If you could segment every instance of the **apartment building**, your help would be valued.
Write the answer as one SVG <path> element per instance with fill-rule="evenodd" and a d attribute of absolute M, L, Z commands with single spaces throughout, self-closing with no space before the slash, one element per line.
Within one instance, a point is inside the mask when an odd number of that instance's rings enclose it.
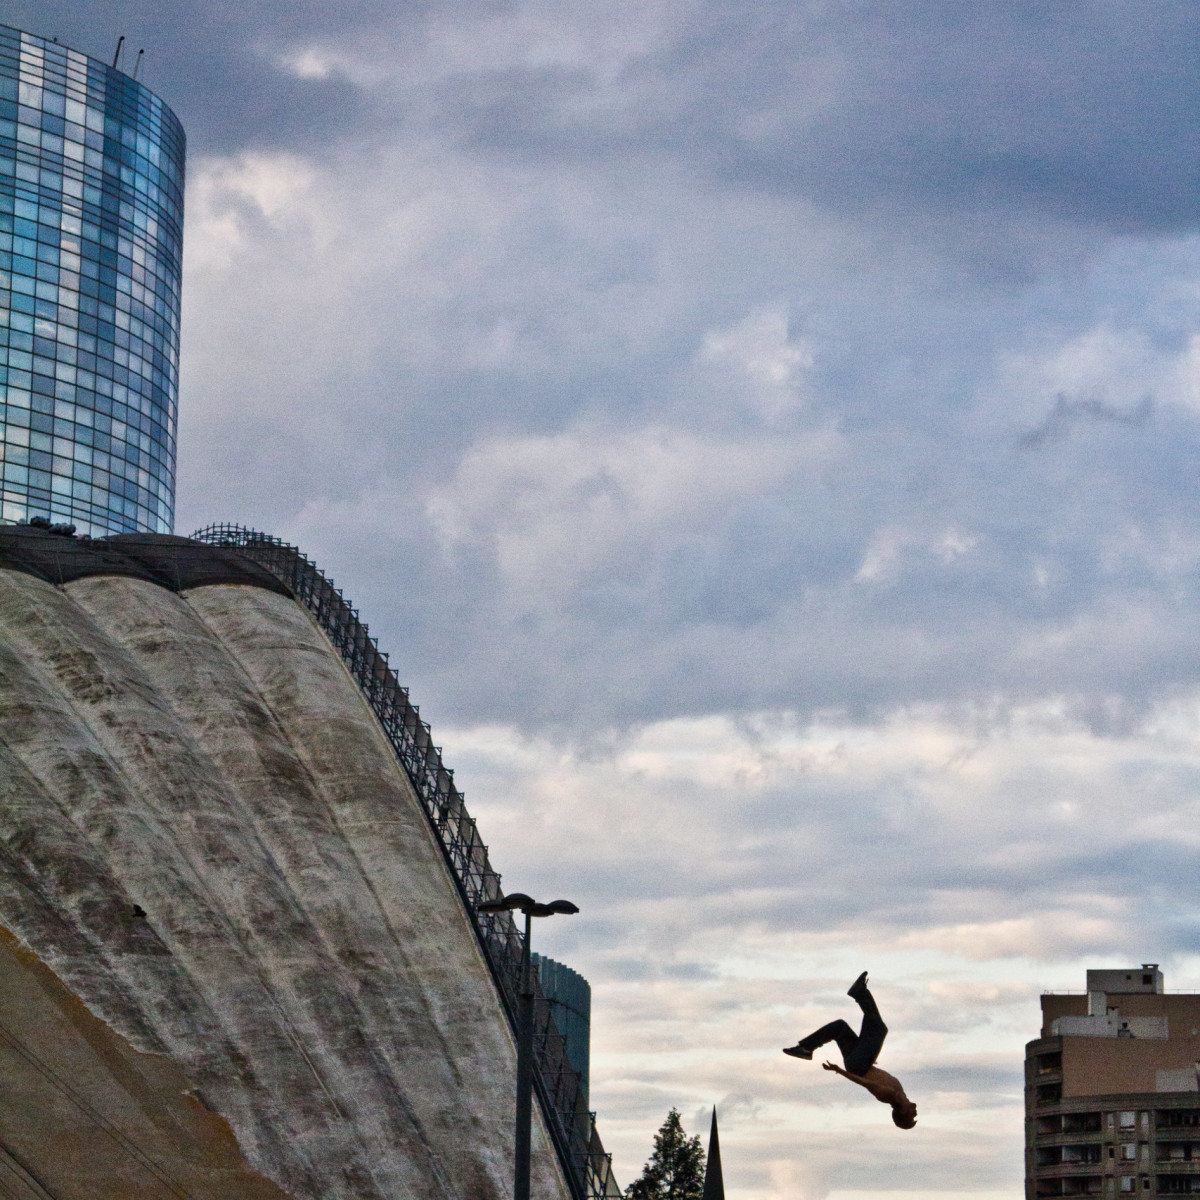
<path fill-rule="evenodd" d="M 1137 968 L 1087 971 L 1085 993 L 1044 993 L 1041 1036 L 1026 1046 L 1026 1197 L 1200 1195 L 1200 994 L 1166 994 L 1158 964 L 1150 963 Z"/>

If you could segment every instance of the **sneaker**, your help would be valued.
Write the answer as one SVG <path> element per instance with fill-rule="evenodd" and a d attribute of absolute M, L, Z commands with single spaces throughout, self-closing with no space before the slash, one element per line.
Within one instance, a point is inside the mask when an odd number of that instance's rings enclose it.
<path fill-rule="evenodd" d="M 806 1047 L 800 1042 L 795 1046 L 783 1049 L 784 1054 L 802 1059 L 811 1060 L 813 1056 L 813 1050 Z"/>
<path fill-rule="evenodd" d="M 867 982 L 868 972 L 864 970 L 847 991 L 847 995 L 853 998 L 867 990 Z"/>

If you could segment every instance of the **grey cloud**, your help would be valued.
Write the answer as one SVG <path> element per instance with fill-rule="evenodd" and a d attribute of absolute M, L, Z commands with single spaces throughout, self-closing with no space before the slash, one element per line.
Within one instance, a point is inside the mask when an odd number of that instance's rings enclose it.
<path fill-rule="evenodd" d="M 880 1195 L 895 1190 L 933 1193 L 932 1181 L 946 1168 L 934 1143 L 913 1137 L 903 1144 L 861 1135 L 849 1140 L 841 1130 L 838 1135 L 807 1136 L 805 1150 L 819 1166 L 822 1189 L 808 1193 L 812 1198 L 828 1196 L 830 1190 L 865 1191 Z M 975 1135 L 972 1150 L 960 1147 L 954 1161 L 954 1187 L 963 1190 L 983 1190 L 1001 1183 L 1019 1187 L 1019 1173 L 1008 1168 L 1004 1160 L 1020 1145 L 1012 1137 Z M 736 1181 L 741 1186 L 766 1190 L 772 1183 L 765 1167 L 747 1164 Z M 779 1146 L 771 1157 L 794 1157 L 795 1143 Z"/>
<path fill-rule="evenodd" d="M 752 1121 L 757 1117 L 761 1107 L 751 1093 L 741 1092 L 731 1092 L 722 1097 L 716 1104 L 719 1126 L 723 1126 L 726 1130 L 745 1121 Z M 707 1149 L 708 1132 L 711 1122 L 712 1106 L 698 1108 L 693 1114 L 691 1124 L 693 1129 L 698 1132 Z"/>
<path fill-rule="evenodd" d="M 996 1063 L 972 1062 L 958 1062 L 946 1065 L 909 1067 L 906 1073 L 922 1091 L 951 1091 L 978 1092 L 989 1096 L 996 1102 L 1010 1104 L 1021 1099 L 1024 1084 L 1023 1073 L 1019 1064 L 1002 1067 Z"/>
<path fill-rule="evenodd" d="M 1061 393 L 1055 397 L 1053 408 L 1041 423 L 1020 437 L 1018 444 L 1022 449 L 1035 449 L 1068 436 L 1074 427 L 1086 423 L 1111 423 L 1135 429 L 1144 427 L 1153 418 L 1154 406 L 1153 398 L 1148 396 L 1131 408 L 1112 405 L 1099 398 L 1070 399 Z"/>
<path fill-rule="evenodd" d="M 390 6 L 367 0 L 352 5 L 115 3 L 99 12 L 60 0 L 16 0 L 6 17 L 105 57 L 120 31 L 148 49 L 147 77 L 177 108 L 201 151 L 261 145 L 313 150 L 330 139 L 362 140 L 368 131 L 409 124 L 489 150 L 561 161 L 671 160 L 729 186 L 807 197 L 845 211 L 893 213 L 929 207 L 946 220 L 953 209 L 1022 210 L 1125 231 L 1193 228 L 1200 213 L 1191 120 L 1200 98 L 1190 52 L 1200 34 L 1196 9 L 1182 0 L 1147 8 L 1129 2 L 973 7 L 933 0 L 899 9 L 845 2 L 825 6 L 705 4 L 682 13 L 662 2 L 650 11 L 662 32 L 616 55 L 615 74 L 586 64 L 537 66 L 496 61 L 483 19 L 551 18 L 535 3 L 465 12 L 430 3 Z M 364 62 L 371 83 L 340 77 L 302 81 L 278 66 L 278 55 L 308 45 L 332 48 Z M 426 39 L 450 21 L 473 54 L 442 63 Z M 577 37 L 587 39 L 596 14 L 580 15 Z"/>
<path fill-rule="evenodd" d="M 668 979 L 682 981 L 706 981 L 716 978 L 716 971 L 711 963 L 695 962 L 670 963 L 650 962 L 639 959 L 608 958 L 605 964 L 605 973 L 608 978 L 642 983 L 657 979 Z M 602 935 L 598 936 L 594 928 L 585 931 L 582 935 L 590 940 L 618 942 L 620 935 L 615 929 L 607 939 Z"/>
<path fill-rule="evenodd" d="M 381 529 L 377 515 L 340 496 L 331 502 L 337 536 L 293 523 L 286 506 L 257 519 L 297 538 L 341 579 L 355 563 L 355 597 L 387 644 L 405 645 L 405 678 L 455 720 L 477 711 L 498 719 L 586 726 L 748 706 L 846 707 L 860 715 L 903 699 L 1056 691 L 1103 716 L 1105 696 L 1124 695 L 1132 706 L 1149 690 L 1188 682 L 1192 623 L 1180 617 L 1198 598 L 1190 559 L 1165 549 L 1186 542 L 1197 429 L 1192 413 L 1162 404 L 1136 437 L 1059 441 L 1054 456 L 1012 456 L 1013 432 L 975 429 L 956 412 L 954 397 L 932 387 L 918 403 L 883 364 L 927 348 L 904 343 L 878 358 L 849 362 L 871 339 L 868 313 L 845 325 L 846 361 L 823 360 L 814 368 L 809 423 L 837 420 L 847 452 L 828 467 L 788 469 L 775 484 L 753 485 L 683 527 L 673 519 L 651 527 L 630 518 L 607 543 L 590 546 L 586 571 L 516 569 L 497 557 L 501 542 L 532 537 L 512 506 L 534 504 L 547 531 L 566 530 L 595 503 L 609 467 L 601 453 L 584 463 L 583 484 L 564 494 L 543 490 L 542 479 L 515 471 L 512 486 L 470 508 L 469 479 L 452 475 L 455 452 L 506 423 L 534 438 L 568 431 L 582 447 L 628 438 L 634 416 L 617 403 L 607 419 L 573 423 L 569 411 L 604 405 L 581 379 L 559 378 L 557 396 L 542 382 L 511 407 L 494 382 L 459 374 L 425 384 L 392 415 L 361 400 L 343 410 L 354 477 L 386 469 L 376 507 L 396 504 L 405 516 Z M 447 553 L 421 506 L 437 470 L 445 471 L 439 484 L 469 522 L 471 539 Z M 616 367 L 645 407 L 671 396 L 673 364 L 647 364 L 634 375 L 625 362 Z M 407 582 L 402 622 L 393 625 L 386 574 L 373 571 L 382 544 Z M 1089 402 L 1050 417 L 1046 438 L 1067 419 L 1128 432 Z M 874 578 L 859 578 L 877 536 L 896 537 L 894 556 Z M 677 427 L 719 443 L 730 434 L 681 411 Z M 944 354 L 979 370 L 946 318 Z M 293 457 L 299 482 L 315 449 L 301 445 Z M 257 486 L 250 469 L 232 475 L 239 489 Z M 249 454 L 256 437 L 241 436 L 233 452 Z M 1121 404 L 1110 411 L 1141 421 L 1141 411 Z M 1140 532 L 1121 549 L 1126 530 Z"/>
<path fill-rule="evenodd" d="M 842 209 L 900 212 L 910 205 L 998 210 L 1021 207 L 1125 230 L 1193 227 L 1197 218 L 1196 163 L 1187 116 L 1199 98 L 1188 51 L 1200 30 L 1194 7 L 1180 2 L 1148 13 L 1134 4 L 1014 5 L 974 10 L 938 1 L 901 8 L 839 3 L 819 9 L 779 4 L 754 8 L 711 3 L 693 11 L 668 50 L 632 59 L 618 86 L 559 68 L 455 80 L 457 100 L 479 143 L 557 155 L 668 154 L 729 184 L 821 199 Z"/>
<path fill-rule="evenodd" d="M 686 964 L 683 991 L 713 989 L 709 1011 L 749 1013 L 792 996 L 817 1004 L 841 1004 L 846 981 L 799 978 L 777 993 L 736 990 L 736 980 L 721 973 L 720 958 L 745 938 L 750 946 L 803 936 L 807 963 L 820 961 L 822 946 L 863 945 L 964 956 L 966 960 L 1033 959 L 1048 973 L 1057 960 L 1085 955 L 1165 961 L 1194 945 L 1196 916 L 1178 904 L 1194 872 L 1194 850 L 1179 834 L 1191 825 L 1196 769 L 1191 751 L 1147 732 L 1162 725 L 1161 714 L 1112 744 L 1071 721 L 1035 732 L 984 730 L 960 758 L 909 758 L 899 731 L 893 748 L 904 760 L 891 772 L 870 768 L 878 754 L 861 748 L 842 759 L 829 747 L 824 766 L 809 773 L 798 758 L 789 759 L 787 787 L 695 781 L 681 786 L 624 775 L 614 785 L 601 763 L 579 764 L 581 773 L 601 772 L 574 801 L 553 807 L 560 829 L 548 828 L 531 841 L 525 824 L 496 827 L 489 792 L 517 797 L 546 791 L 536 775 L 491 782 L 477 799 L 479 818 L 518 875 L 540 872 L 584 826 L 586 851 L 572 867 L 572 892 L 585 911 L 565 937 L 561 952 L 587 958 L 589 978 L 645 987 L 671 981 L 673 964 Z M 989 1000 L 986 992 L 927 994 L 920 988 L 902 1004 L 896 1027 L 961 1033 L 986 1021 L 989 1011 L 1019 1002 L 1035 1007 L 1034 994 L 1008 987 Z M 606 796 L 609 830 L 600 835 L 588 822 L 593 797 Z M 623 834 L 624 811 L 612 793 L 633 791 L 629 809 L 646 814 Z M 711 749 L 713 763 L 725 762 L 734 751 L 721 735 Z M 783 771 L 765 750 L 759 768 Z M 878 730 L 863 729 L 861 737 L 877 745 Z M 927 740 L 917 717 L 911 739 Z M 689 736 L 678 753 L 697 753 Z M 559 745 L 553 761 L 570 752 Z"/>
<path fill-rule="evenodd" d="M 5 7 L 4 22 L 64 43 L 101 60 L 111 61 L 120 35 L 126 35 L 126 47 L 147 51 L 138 77 L 170 103 L 184 123 L 193 155 L 267 146 L 314 152 L 334 138 L 354 138 L 356 129 L 379 123 L 375 101 L 335 71 L 325 78 L 302 79 L 281 67 L 278 56 L 297 43 L 377 28 L 385 21 L 393 30 L 401 23 L 394 8 L 366 2 L 332 6 L 303 3 L 190 3 L 119 0 L 98 8 L 62 0 L 17 0 Z M 416 16 L 418 5 L 405 5 L 405 11 Z M 126 57 L 121 66 L 131 70 L 133 59 Z"/>

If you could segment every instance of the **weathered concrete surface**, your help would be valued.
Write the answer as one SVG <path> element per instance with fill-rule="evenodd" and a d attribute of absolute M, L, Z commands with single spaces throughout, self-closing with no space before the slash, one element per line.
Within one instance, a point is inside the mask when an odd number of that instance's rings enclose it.
<path fill-rule="evenodd" d="M 141 579 L 94 577 L 57 587 L 0 569 L 0 916 L 96 1013 L 140 1050 L 168 1054 L 231 1127 L 250 1163 L 296 1197 L 500 1199 L 511 1194 L 511 1123 L 515 1053 L 500 1003 L 447 869 L 411 788 L 341 660 L 300 605 L 258 588 L 221 585 L 177 595 Z M 535 1194 L 545 1200 L 567 1200 L 566 1188 L 540 1120 L 535 1131 Z"/>
<path fill-rule="evenodd" d="M 287 1194 L 245 1163 L 228 1123 L 188 1094 L 190 1084 L 180 1068 L 165 1057 L 140 1054 L 88 1010 L 52 972 L 6 930 L 0 929 L 0 1166 L 0 1195 L 26 1198 L 80 1200 L 288 1200 Z"/>

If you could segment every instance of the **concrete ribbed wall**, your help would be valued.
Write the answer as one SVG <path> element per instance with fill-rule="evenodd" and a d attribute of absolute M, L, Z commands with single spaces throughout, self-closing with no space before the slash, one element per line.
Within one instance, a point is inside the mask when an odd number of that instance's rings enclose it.
<path fill-rule="evenodd" d="M 0 568 L 0 923 L 15 931 L 93 1011 L 140 1050 L 167 1054 L 183 1069 L 204 1102 L 228 1120 L 249 1163 L 297 1197 L 325 1200 L 415 1197 L 497 1200 L 511 1196 L 511 1137 L 515 1052 L 500 1003 L 449 873 L 410 786 L 340 659 L 304 610 L 289 599 L 248 586 L 214 586 L 179 595 L 137 579 L 92 576 L 61 588 Z M 565 1200 L 568 1194 L 540 1119 L 535 1127 L 535 1196 Z"/>

